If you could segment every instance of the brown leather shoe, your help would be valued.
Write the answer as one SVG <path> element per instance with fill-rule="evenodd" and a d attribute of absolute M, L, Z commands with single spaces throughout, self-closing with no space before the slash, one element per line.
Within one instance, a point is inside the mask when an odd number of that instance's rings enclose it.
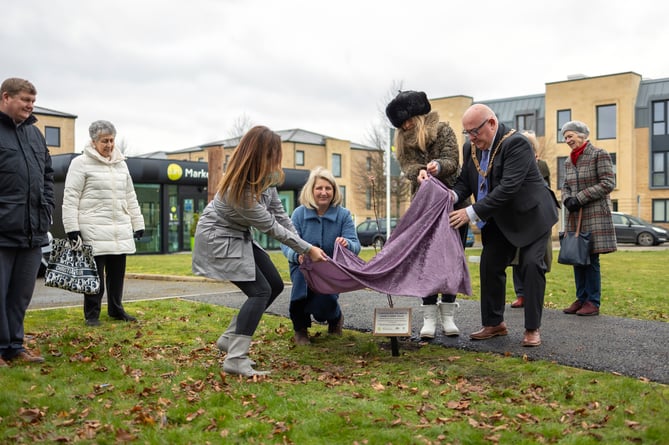
<path fill-rule="evenodd" d="M 501 322 L 498 326 L 485 326 L 480 330 L 469 335 L 472 340 L 483 340 L 491 338 L 497 336 L 504 336 L 508 334 L 506 326 L 504 322 Z"/>
<path fill-rule="evenodd" d="M 583 304 L 580 300 L 576 300 L 568 307 L 564 309 L 563 308 L 563 313 L 568 314 L 575 314 L 582 308 Z"/>
<path fill-rule="evenodd" d="M 7 362 L 3 359 L 0 356 L 0 367 L 7 367 L 9 366 Z"/>
<path fill-rule="evenodd" d="M 599 308 L 589 301 L 587 301 L 582 305 L 581 309 L 576 312 L 576 315 L 583 316 L 594 316 L 599 315 Z"/>
<path fill-rule="evenodd" d="M 525 330 L 524 337 L 523 336 L 522 346 L 527 347 L 535 347 L 540 345 L 541 341 L 539 329 L 533 330 Z"/>
<path fill-rule="evenodd" d="M 342 335 L 343 333 L 343 327 L 344 317 L 342 312 L 338 320 L 332 322 L 328 322 L 328 334 L 337 335 Z"/>
<path fill-rule="evenodd" d="M 296 345 L 301 346 L 309 345 L 311 343 L 310 342 L 307 329 L 303 329 L 301 330 L 295 331 L 294 337 L 294 341 Z"/>
<path fill-rule="evenodd" d="M 518 295 L 516 300 L 511 304 L 511 308 L 520 308 L 524 307 L 524 296 L 520 295 Z"/>
<path fill-rule="evenodd" d="M 13 357 L 10 361 L 13 362 L 37 363 L 42 363 L 45 361 L 43 357 L 34 355 L 28 350 L 23 350 Z"/>

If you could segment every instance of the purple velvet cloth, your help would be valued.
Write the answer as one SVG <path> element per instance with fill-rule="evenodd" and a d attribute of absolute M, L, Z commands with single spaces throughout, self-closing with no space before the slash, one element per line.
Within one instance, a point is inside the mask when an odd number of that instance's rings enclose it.
<path fill-rule="evenodd" d="M 381 251 L 367 263 L 351 252 L 337 244 L 332 259 L 327 262 L 311 262 L 307 256 L 300 267 L 310 288 L 325 294 L 346 292 L 367 288 L 384 293 L 405 296 L 423 297 L 440 293 L 454 295 L 458 293 L 471 295 L 471 282 L 462 244 L 458 231 L 450 227 L 448 216 L 453 209 L 453 194 L 438 180 L 431 178 L 422 183 L 407 212 L 402 218 Z"/>

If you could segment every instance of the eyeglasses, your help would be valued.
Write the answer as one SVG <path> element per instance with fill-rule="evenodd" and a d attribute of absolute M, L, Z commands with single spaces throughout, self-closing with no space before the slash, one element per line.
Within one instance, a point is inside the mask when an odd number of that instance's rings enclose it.
<path fill-rule="evenodd" d="M 489 120 L 490 118 L 488 117 L 477 127 L 473 129 L 469 130 L 464 129 L 461 134 L 477 137 L 479 134 L 479 132 L 482 128 Z"/>

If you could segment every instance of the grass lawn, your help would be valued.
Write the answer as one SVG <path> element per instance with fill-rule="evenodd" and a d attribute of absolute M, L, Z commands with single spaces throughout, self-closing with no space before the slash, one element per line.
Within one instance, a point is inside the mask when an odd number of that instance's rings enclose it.
<path fill-rule="evenodd" d="M 529 444 L 543 443 L 574 444 L 665 443 L 669 433 L 669 386 L 636 379 L 485 353 L 474 353 L 431 345 L 401 344 L 401 357 L 391 357 L 388 339 L 347 330 L 342 337 L 328 336 L 326 326 L 316 325 L 314 344 L 298 348 L 291 342 L 292 330 L 286 318 L 264 315 L 254 339 L 252 354 L 258 369 L 272 369 L 270 376 L 246 379 L 221 373 L 221 358 L 212 342 L 236 311 L 228 308 L 176 299 L 125 303 L 141 323 L 105 322 L 101 328 L 87 328 L 80 323 L 80 307 L 29 312 L 25 322 L 31 345 L 42 350 L 47 362 L 40 365 L 15 365 L 2 369 L 2 390 L 0 394 L 0 443 L 169 444 L 458 444 L 498 443 Z"/>
<path fill-rule="evenodd" d="M 252 356 L 260 370 L 271 369 L 272 375 L 248 379 L 221 372 L 222 359 L 212 342 L 237 310 L 178 299 L 125 303 L 131 312 L 140 316 L 140 323 L 106 322 L 99 328 L 84 327 L 80 321 L 80 307 L 30 311 L 26 318 L 27 346 L 41 350 L 47 362 L 34 365 L 13 364 L 1 370 L 0 413 L 0 443 L 167 444 L 510 444 L 621 444 L 626 443 L 665 444 L 669 435 L 669 386 L 607 373 L 598 373 L 539 361 L 452 349 L 402 340 L 400 357 L 392 357 L 388 338 L 347 330 L 342 338 L 329 336 L 325 325 L 312 328 L 314 342 L 308 347 L 295 347 L 289 319 L 265 315 L 254 337 Z M 667 322 L 669 318 L 667 262 L 669 251 L 623 251 L 601 256 L 604 313 Z M 190 275 L 190 254 L 156 256 L 129 256 L 128 273 Z M 570 304 L 574 294 L 572 268 L 556 264 L 548 277 L 546 306 L 559 308 Z M 270 254 L 288 282 L 287 262 L 279 252 Z M 479 299 L 478 268 L 470 263 L 474 296 L 466 298 Z M 365 248 L 361 256 L 369 261 L 375 251 Z M 479 249 L 467 249 L 467 256 L 479 255 Z M 509 301 L 513 298 L 509 282 Z"/>

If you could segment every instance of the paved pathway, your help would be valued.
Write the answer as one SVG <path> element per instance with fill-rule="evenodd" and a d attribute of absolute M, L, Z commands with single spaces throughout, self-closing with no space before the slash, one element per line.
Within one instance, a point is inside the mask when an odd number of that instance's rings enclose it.
<path fill-rule="evenodd" d="M 669 323 L 646 321 L 601 315 L 596 317 L 567 316 L 559 310 L 545 309 L 542 326 L 542 346 L 535 348 L 525 348 L 520 345 L 523 332 L 523 310 L 507 308 L 505 316 L 510 335 L 483 341 L 470 341 L 468 334 L 480 328 L 479 301 L 459 300 L 461 306 L 456 316 L 456 322 L 462 333 L 459 337 L 439 337 L 433 341 L 447 347 L 476 351 L 482 351 L 521 356 L 525 355 L 530 359 L 551 361 L 563 365 L 598 371 L 612 372 L 669 384 Z M 178 297 L 236 308 L 240 307 L 246 297 L 229 283 L 204 282 L 197 279 L 192 281 L 179 281 L 127 278 L 124 301 L 157 298 L 171 298 Z M 345 316 L 345 328 L 372 332 L 374 308 L 388 308 L 388 296 L 374 291 L 357 291 L 340 295 L 340 300 Z M 40 278 L 37 283 L 30 309 L 82 305 L 81 295 L 46 287 Z M 412 326 L 415 334 L 422 324 L 419 299 L 408 297 L 392 297 L 394 307 L 412 307 Z M 268 312 L 287 317 L 290 287 L 287 286 Z"/>

